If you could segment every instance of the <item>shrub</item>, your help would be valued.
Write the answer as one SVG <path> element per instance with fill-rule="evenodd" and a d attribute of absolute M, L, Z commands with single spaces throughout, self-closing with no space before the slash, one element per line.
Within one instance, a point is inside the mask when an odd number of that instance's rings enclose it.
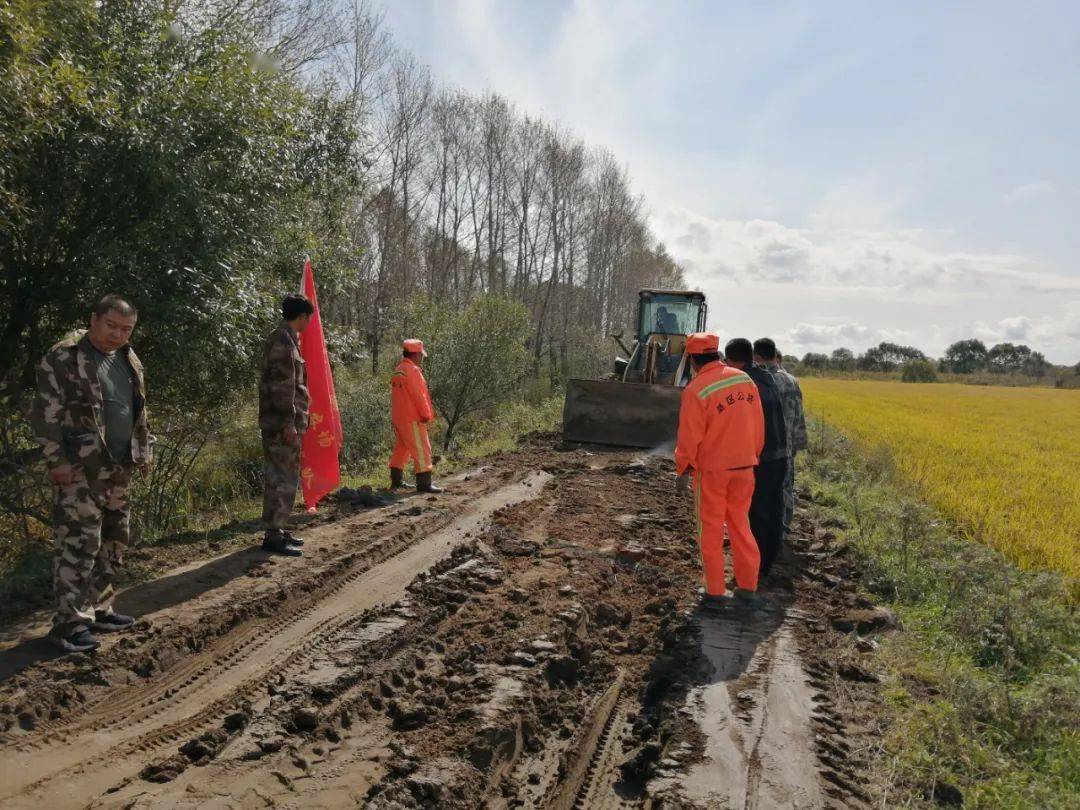
<path fill-rule="evenodd" d="M 354 472 L 362 470 L 383 455 L 388 455 L 392 438 L 392 429 L 390 417 L 390 374 L 389 370 L 374 376 L 364 371 L 349 371 L 339 372 L 336 381 L 338 402 L 341 418 L 344 442 L 340 458 L 343 467 Z"/>
<path fill-rule="evenodd" d="M 937 381 L 937 373 L 932 363 L 927 360 L 912 360 L 904 364 L 902 375 L 902 381 L 912 383 L 928 383 Z"/>
<path fill-rule="evenodd" d="M 527 362 L 525 344 L 530 328 L 528 313 L 520 303 L 488 295 L 476 298 L 459 312 L 449 311 L 431 301 L 415 301 L 407 313 L 407 321 L 418 334 L 423 336 L 430 355 L 423 365 L 438 414 L 445 420 L 444 449 L 449 449 L 455 431 L 463 420 L 508 402 L 520 393 Z"/>

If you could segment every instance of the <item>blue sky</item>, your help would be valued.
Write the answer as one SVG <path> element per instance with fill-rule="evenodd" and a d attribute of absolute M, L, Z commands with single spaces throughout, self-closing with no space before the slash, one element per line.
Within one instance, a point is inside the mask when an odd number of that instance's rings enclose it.
<path fill-rule="evenodd" d="M 476 92 L 499 91 L 522 109 L 558 121 L 591 143 L 607 146 L 628 166 L 636 188 L 647 200 L 654 230 L 687 269 L 689 281 L 710 295 L 710 327 L 723 335 L 774 336 L 790 354 L 846 346 L 860 350 L 883 339 L 910 343 L 934 354 L 963 336 L 1027 342 L 1058 363 L 1080 361 L 1080 65 L 1080 2 L 637 2 L 633 0 L 395 0 L 384 5 L 386 24 L 397 42 L 430 68 L 437 81 Z"/>

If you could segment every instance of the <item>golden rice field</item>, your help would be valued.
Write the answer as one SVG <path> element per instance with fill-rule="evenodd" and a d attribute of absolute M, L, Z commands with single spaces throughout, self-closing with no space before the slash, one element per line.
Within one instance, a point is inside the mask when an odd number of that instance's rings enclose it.
<path fill-rule="evenodd" d="M 1080 580 L 1080 391 L 1039 388 L 1018 388 L 806 378 L 801 380 L 808 414 L 821 418 L 860 443 L 888 445 L 900 469 L 920 488 L 923 497 L 981 540 L 997 548 L 1023 567 L 1057 569 L 1074 583 Z"/>

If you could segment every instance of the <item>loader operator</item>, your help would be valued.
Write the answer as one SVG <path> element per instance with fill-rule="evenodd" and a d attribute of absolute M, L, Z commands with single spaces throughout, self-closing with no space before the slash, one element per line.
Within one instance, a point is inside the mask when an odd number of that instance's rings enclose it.
<path fill-rule="evenodd" d="M 661 306 L 657 308 L 656 317 L 656 332 L 664 334 L 680 334 L 681 330 L 676 315 L 668 311 L 666 307 Z"/>
<path fill-rule="evenodd" d="M 421 367 L 423 358 L 427 356 L 422 341 L 415 339 L 408 339 L 403 342 L 403 358 L 398 364 L 391 378 L 391 399 L 392 421 L 396 440 L 390 461 L 391 490 L 395 490 L 404 486 L 404 467 L 411 458 L 416 476 L 416 491 L 421 492 L 438 493 L 443 490 L 432 483 L 433 460 L 427 426 L 435 417 L 433 405 Z"/>
<path fill-rule="evenodd" d="M 704 604 L 727 604 L 725 589 L 724 534 L 725 523 L 729 534 L 736 584 L 735 599 L 752 606 L 761 604 L 756 594 L 760 560 L 760 553 L 749 523 L 749 511 L 754 488 L 754 468 L 758 463 L 765 439 L 763 412 L 757 387 L 746 373 L 720 361 L 718 335 L 696 332 L 688 337 L 686 347 L 695 376 L 682 393 L 680 416 L 675 456 L 678 493 L 685 493 L 693 480 L 697 532 L 705 578 Z"/>

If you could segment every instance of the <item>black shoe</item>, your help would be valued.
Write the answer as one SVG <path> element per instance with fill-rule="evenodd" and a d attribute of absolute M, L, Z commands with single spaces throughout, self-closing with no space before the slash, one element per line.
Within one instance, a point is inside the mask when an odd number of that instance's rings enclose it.
<path fill-rule="evenodd" d="M 437 486 L 432 483 L 432 472 L 416 473 L 416 491 L 423 493 L 440 493 L 445 490 Z"/>
<path fill-rule="evenodd" d="M 712 594 L 702 591 L 700 595 L 700 599 L 702 607 L 709 608 L 722 608 L 731 606 L 733 602 L 733 597 L 729 594 Z"/>
<path fill-rule="evenodd" d="M 80 652 L 91 652 L 97 650 L 101 643 L 91 633 L 87 628 L 64 636 L 57 635 L 50 633 L 49 638 L 51 642 L 62 650 L 69 653 Z"/>
<path fill-rule="evenodd" d="M 280 530 L 275 531 L 268 531 L 264 536 L 262 544 L 262 549 L 268 552 L 293 557 L 300 557 L 304 553 L 298 548 L 289 544 L 284 535 Z"/>
<path fill-rule="evenodd" d="M 304 545 L 305 541 L 301 538 L 296 537 L 290 532 L 286 530 L 283 530 L 282 534 L 289 545 L 300 547 Z"/>
<path fill-rule="evenodd" d="M 737 588 L 735 592 L 735 599 L 739 604 L 756 610 L 765 609 L 767 605 L 766 601 L 754 591 Z"/>
<path fill-rule="evenodd" d="M 135 619 L 133 617 L 109 611 L 110 612 L 97 612 L 95 616 L 95 620 L 92 625 L 92 629 L 101 632 L 115 632 L 127 629 L 134 624 Z"/>

